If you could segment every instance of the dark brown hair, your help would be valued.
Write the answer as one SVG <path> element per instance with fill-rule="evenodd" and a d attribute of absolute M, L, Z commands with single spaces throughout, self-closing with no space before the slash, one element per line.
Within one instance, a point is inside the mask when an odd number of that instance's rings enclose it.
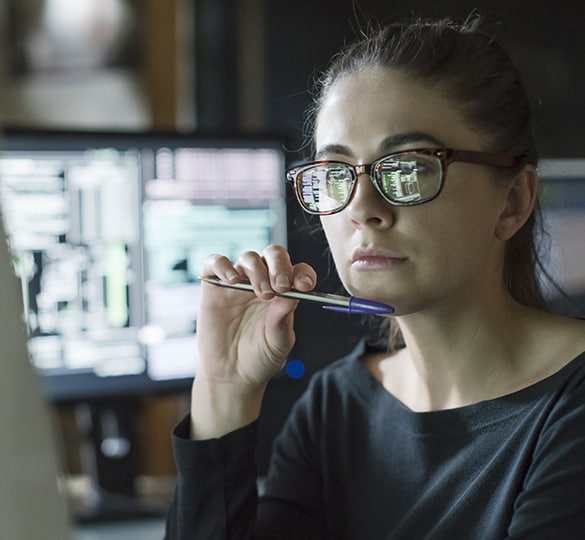
<path fill-rule="evenodd" d="M 309 113 L 307 127 L 313 128 L 315 119 L 332 85 L 341 78 L 372 65 L 400 71 L 413 80 L 438 88 L 459 108 L 470 126 L 485 138 L 490 151 L 525 156 L 524 162 L 537 166 L 538 158 L 533 136 L 531 105 L 519 71 L 506 51 L 488 34 L 480 29 L 481 18 L 475 15 L 460 24 L 450 19 L 431 20 L 421 19 L 369 29 L 361 39 L 351 44 L 334 57 L 326 71 L 318 77 L 314 99 L 314 104 Z M 540 209 L 538 205 L 520 231 L 508 241 L 505 252 L 503 276 L 505 286 L 511 296 L 522 304 L 540 309 L 547 309 L 539 278 L 543 269 L 537 248 L 542 228 L 540 222 Z M 391 336 L 396 334 L 396 329 L 391 329 Z"/>

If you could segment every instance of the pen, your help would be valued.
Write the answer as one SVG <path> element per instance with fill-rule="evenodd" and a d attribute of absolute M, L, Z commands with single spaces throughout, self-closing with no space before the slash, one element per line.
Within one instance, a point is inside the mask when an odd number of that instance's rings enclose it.
<path fill-rule="evenodd" d="M 349 297 L 327 293 L 313 292 L 303 292 L 294 289 L 281 293 L 275 292 L 276 296 L 316 302 L 322 304 L 323 309 L 351 314 L 389 315 L 394 312 L 394 308 L 386 304 L 353 296 Z M 229 283 L 221 280 L 215 276 L 200 276 L 199 280 L 218 286 L 246 291 L 253 292 L 253 288 L 251 284 L 247 282 Z"/>

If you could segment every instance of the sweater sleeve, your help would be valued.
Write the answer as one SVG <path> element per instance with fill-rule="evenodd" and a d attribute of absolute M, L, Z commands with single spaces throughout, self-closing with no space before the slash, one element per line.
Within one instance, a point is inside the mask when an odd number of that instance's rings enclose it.
<path fill-rule="evenodd" d="M 257 434 L 257 421 L 220 438 L 201 441 L 189 440 L 189 415 L 173 429 L 173 451 L 178 472 L 176 492 L 167 516 L 166 533 L 165 540 L 184 540 L 203 537 L 207 540 L 244 540 L 253 538 L 257 500 L 256 478 L 257 472 L 254 457 Z"/>
<path fill-rule="evenodd" d="M 298 467 L 273 467 L 274 471 L 269 474 L 271 485 L 279 485 L 278 495 L 274 493 L 258 498 L 257 483 L 257 469 L 254 458 L 257 437 L 258 421 L 217 439 L 194 441 L 189 439 L 189 416 L 173 429 L 173 446 L 178 474 L 176 491 L 167 516 L 165 540 L 191 540 L 195 538 L 209 540 L 321 540 L 325 535 L 321 512 L 315 512 L 309 493 L 314 482 L 311 474 L 299 473 Z M 295 428 L 290 426 L 279 438 L 281 451 L 286 448 L 296 456 L 300 442 Z"/>

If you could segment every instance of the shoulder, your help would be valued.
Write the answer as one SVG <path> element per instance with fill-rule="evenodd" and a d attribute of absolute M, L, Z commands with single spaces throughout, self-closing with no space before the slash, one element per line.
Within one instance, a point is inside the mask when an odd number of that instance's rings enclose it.
<path fill-rule="evenodd" d="M 570 318 L 562 316 L 554 316 L 550 328 L 551 335 L 550 338 L 553 342 L 557 342 L 561 344 L 561 350 L 564 350 L 571 359 L 585 352 L 585 319 L 574 318 Z"/>
<path fill-rule="evenodd" d="M 550 388 L 555 390 L 559 394 L 575 394 L 581 396 L 580 399 L 585 402 L 585 350 L 564 365 L 555 373 L 551 376 L 543 380 L 544 384 Z"/>
<path fill-rule="evenodd" d="M 579 438 L 582 448 L 585 452 L 585 352 L 582 352 L 562 367 L 556 372 L 518 393 L 519 395 L 533 398 L 527 416 L 533 416 L 534 423 L 541 426 L 540 443 L 561 438 L 569 433 L 573 442 Z"/>
<path fill-rule="evenodd" d="M 557 383 L 564 392 L 573 394 L 574 393 L 580 396 L 580 400 L 585 404 L 585 351 L 583 351 L 571 360 L 556 373 L 551 379 Z"/>
<path fill-rule="evenodd" d="M 527 383 L 533 383 L 540 380 L 552 379 L 557 380 L 556 374 L 564 374 L 583 364 L 581 359 L 585 357 L 585 320 L 566 317 L 548 313 L 533 312 L 523 327 L 519 327 L 520 333 L 529 337 L 524 340 L 519 340 L 520 346 L 519 356 L 522 360 L 523 374 Z"/>

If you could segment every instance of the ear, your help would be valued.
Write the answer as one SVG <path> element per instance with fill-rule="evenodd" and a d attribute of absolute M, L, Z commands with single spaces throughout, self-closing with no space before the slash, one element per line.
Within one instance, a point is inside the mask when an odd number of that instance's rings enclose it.
<path fill-rule="evenodd" d="M 528 219 L 532 212 L 536 203 L 538 188 L 538 176 L 534 165 L 526 165 L 515 177 L 513 181 L 508 187 L 506 191 L 505 207 L 500 215 L 496 228 L 496 237 L 501 240 L 505 241 L 512 237 L 524 224 Z"/>

